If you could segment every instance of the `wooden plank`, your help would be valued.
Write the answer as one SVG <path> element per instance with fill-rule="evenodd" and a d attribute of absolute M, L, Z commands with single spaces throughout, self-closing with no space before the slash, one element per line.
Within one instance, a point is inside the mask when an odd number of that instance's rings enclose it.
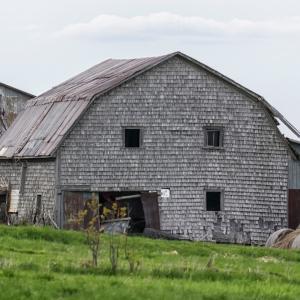
<path fill-rule="evenodd" d="M 300 223 L 300 189 L 291 189 L 289 190 L 288 209 L 288 218 L 289 228 L 296 229 Z"/>
<path fill-rule="evenodd" d="M 86 201 L 91 200 L 92 194 L 91 192 L 79 192 L 64 191 L 63 195 L 64 195 L 63 201 L 64 207 L 64 228 L 67 229 L 73 229 L 77 230 L 80 228 L 80 224 L 78 222 L 78 216 L 79 212 L 84 210 L 86 207 Z"/>
<path fill-rule="evenodd" d="M 159 212 L 158 201 L 158 197 L 157 193 L 151 193 L 147 192 L 141 194 L 141 201 L 142 201 L 145 218 L 146 228 L 150 228 L 158 230 L 160 230 L 160 223 Z"/>

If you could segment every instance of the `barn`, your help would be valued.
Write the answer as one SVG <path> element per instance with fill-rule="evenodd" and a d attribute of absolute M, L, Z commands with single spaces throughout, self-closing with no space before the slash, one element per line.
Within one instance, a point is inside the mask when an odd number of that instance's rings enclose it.
<path fill-rule="evenodd" d="M 292 161 L 297 161 L 298 155 L 291 143 L 283 136 L 278 127 L 279 121 L 283 123 L 299 138 L 299 132 L 285 118 L 262 97 L 207 66 L 180 52 L 176 52 L 164 56 L 133 59 L 109 59 L 66 81 L 28 102 L 25 109 L 0 139 L 0 187 L 7 207 L 6 222 L 38 221 L 41 217 L 63 228 L 73 227 L 71 221 L 90 198 L 101 202 L 103 215 L 113 205 L 126 209 L 126 217 L 130 218 L 132 232 L 141 232 L 149 228 L 195 240 L 253 244 L 263 244 L 271 232 L 288 225 L 288 214 L 289 169 Z"/>

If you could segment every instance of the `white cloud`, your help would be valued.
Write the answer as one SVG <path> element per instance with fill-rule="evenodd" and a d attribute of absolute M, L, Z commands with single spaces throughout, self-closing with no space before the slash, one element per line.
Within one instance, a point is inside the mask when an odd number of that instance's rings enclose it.
<path fill-rule="evenodd" d="M 300 17 L 292 17 L 280 19 L 260 20 L 233 19 L 227 21 L 223 21 L 195 16 L 183 16 L 176 14 L 163 12 L 143 16 L 125 17 L 114 15 L 100 15 L 87 22 L 72 24 L 55 33 L 55 37 L 73 37 L 103 39 L 149 39 L 180 37 L 196 39 L 209 37 L 214 38 L 219 38 L 239 36 L 257 38 L 275 36 L 291 36 L 300 35 Z"/>

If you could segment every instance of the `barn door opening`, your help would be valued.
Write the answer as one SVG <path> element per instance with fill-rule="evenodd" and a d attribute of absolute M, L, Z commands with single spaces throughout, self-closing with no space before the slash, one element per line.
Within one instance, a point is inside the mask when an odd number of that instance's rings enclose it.
<path fill-rule="evenodd" d="M 87 209 L 87 202 L 93 199 L 97 199 L 99 202 L 99 213 L 104 224 L 115 222 L 114 223 L 124 224 L 129 222 L 128 233 L 143 233 L 145 228 L 160 229 L 159 211 L 158 204 L 158 195 L 156 192 L 124 191 L 92 192 L 70 191 L 63 191 L 63 228 L 79 230 L 80 226 L 76 221 L 80 212 Z M 83 225 L 86 226 L 89 221 L 89 212 L 86 218 Z"/>
<path fill-rule="evenodd" d="M 129 233 L 143 233 L 145 226 L 145 218 L 143 206 L 141 200 L 141 193 L 138 191 L 123 191 L 117 192 L 111 191 L 113 192 L 100 192 L 100 202 L 101 206 L 100 209 L 100 213 L 103 217 L 105 221 L 113 220 L 117 221 L 121 219 L 130 219 L 128 229 Z"/>
<path fill-rule="evenodd" d="M 7 224 L 7 192 L 0 192 L 0 224 Z"/>
<path fill-rule="evenodd" d="M 300 189 L 291 189 L 289 190 L 288 205 L 288 218 L 289 228 L 295 229 L 299 226 L 300 222 Z"/>

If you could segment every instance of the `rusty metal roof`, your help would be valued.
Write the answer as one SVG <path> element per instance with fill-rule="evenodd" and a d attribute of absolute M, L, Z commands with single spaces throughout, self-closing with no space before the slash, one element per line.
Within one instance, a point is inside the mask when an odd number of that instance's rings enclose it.
<path fill-rule="evenodd" d="M 144 72 L 149 69 L 177 55 L 197 65 L 223 80 L 229 83 L 253 98 L 262 102 L 268 111 L 274 116 L 278 117 L 300 137 L 300 133 L 267 102 L 262 97 L 242 86 L 218 72 L 186 55 L 179 52 L 175 52 L 164 56 L 134 59 L 109 59 L 87 70 L 55 87 L 35 98 L 29 100 L 24 111 L 18 115 L 16 119 L 4 134 L 0 137 L 0 158 L 27 158 L 50 157 L 54 155 L 56 150 L 65 137 L 72 128 L 76 122 L 89 106 L 95 98 Z"/>

